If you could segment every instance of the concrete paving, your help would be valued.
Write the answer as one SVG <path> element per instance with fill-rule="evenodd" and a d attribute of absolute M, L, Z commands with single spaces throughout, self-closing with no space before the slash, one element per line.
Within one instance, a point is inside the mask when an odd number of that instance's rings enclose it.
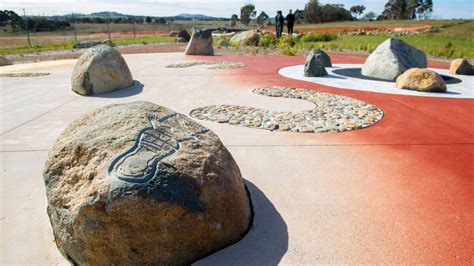
<path fill-rule="evenodd" d="M 186 57 L 180 54 L 124 55 L 137 82 L 133 88 L 95 97 L 82 97 L 70 91 L 70 77 L 75 61 L 69 60 L 2 67 L 0 73 L 25 72 L 51 72 L 49 76 L 30 78 L 1 78 L 0 99 L 0 205 L 0 264 L 68 264 L 55 247 L 46 210 L 46 201 L 42 170 L 48 151 L 67 124 L 80 115 L 107 104 L 142 100 L 154 102 L 185 114 L 198 107 L 216 104 L 233 104 L 280 111 L 301 111 L 312 107 L 311 103 L 298 100 L 263 97 L 250 93 L 253 88 L 263 86 L 291 86 L 339 94 L 363 100 L 384 109 L 385 117 L 380 123 L 366 129 L 342 133 L 312 134 L 274 132 L 199 121 L 219 135 L 238 163 L 251 192 L 256 214 L 253 228 L 243 240 L 198 262 L 197 265 L 261 265 L 335 263 L 447 263 L 468 264 L 473 261 L 472 229 L 474 225 L 472 204 L 474 164 L 473 134 L 474 130 L 473 115 L 474 105 L 472 100 L 417 97 L 348 90 L 285 78 L 277 74 L 280 68 L 301 64 L 305 58 L 276 56 L 254 57 Z M 247 67 L 230 70 L 210 70 L 203 66 L 180 69 L 169 69 L 164 66 L 186 60 L 241 61 Z M 333 63 L 361 64 L 364 58 L 333 55 Z M 432 63 L 432 67 L 443 68 L 447 66 Z"/>

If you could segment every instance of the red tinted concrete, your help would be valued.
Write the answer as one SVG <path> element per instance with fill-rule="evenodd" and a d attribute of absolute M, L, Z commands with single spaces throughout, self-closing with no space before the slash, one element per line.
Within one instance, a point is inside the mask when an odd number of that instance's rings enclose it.
<path fill-rule="evenodd" d="M 353 97 L 373 104 L 384 110 L 385 116 L 381 122 L 366 129 L 342 133 L 316 134 L 300 134 L 299 138 L 306 138 L 309 142 L 322 143 L 314 146 L 336 147 L 336 153 L 317 155 L 308 159 L 307 164 L 311 164 L 319 156 L 325 156 L 326 164 L 334 164 L 337 170 L 325 173 L 327 178 L 346 180 L 348 176 L 354 177 L 353 184 L 341 184 L 341 186 L 352 186 L 355 200 L 345 207 L 352 217 L 358 217 L 356 229 L 364 231 L 350 236 L 352 243 L 366 246 L 367 252 L 363 257 L 359 254 L 352 257 L 356 262 L 415 263 L 450 263 L 473 264 L 473 258 L 474 162 L 474 101 L 467 99 L 450 99 L 394 95 L 341 89 L 285 78 L 277 74 L 280 68 L 304 63 L 304 57 L 269 56 L 261 57 L 240 57 L 227 56 L 208 58 L 196 57 L 192 59 L 243 62 L 247 67 L 228 71 L 228 80 L 249 88 L 263 86 L 285 86 L 303 88 Z M 333 63 L 363 63 L 365 58 L 360 56 L 344 56 L 332 53 Z M 430 67 L 447 68 L 446 63 L 430 62 Z M 350 245 L 340 248 L 343 254 L 351 254 Z M 355 149 L 356 156 L 346 156 L 349 150 Z"/>

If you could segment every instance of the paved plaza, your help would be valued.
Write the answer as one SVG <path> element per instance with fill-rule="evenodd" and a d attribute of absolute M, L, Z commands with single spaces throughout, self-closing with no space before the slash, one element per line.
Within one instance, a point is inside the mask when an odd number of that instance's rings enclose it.
<path fill-rule="evenodd" d="M 216 133 L 235 159 L 249 188 L 255 213 L 253 227 L 241 241 L 200 261 L 195 265 L 242 265 L 376 263 L 472 264 L 474 145 L 474 80 L 468 76 L 449 75 L 461 81 L 448 85 L 448 94 L 442 95 L 399 90 L 399 94 L 394 93 L 393 83 L 359 80 L 331 73 L 330 77 L 305 79 L 298 76 L 306 58 L 282 56 L 187 56 L 176 53 L 123 55 L 136 81 L 131 88 L 102 95 L 84 97 L 71 92 L 71 76 L 76 60 L 65 60 L 7 66 L 0 69 L 0 169 L 1 173 L 0 194 L 0 264 L 69 265 L 56 248 L 46 208 L 47 204 L 42 172 L 50 149 L 66 126 L 81 115 L 108 104 L 147 101 L 161 105 L 191 117 Z M 236 126 L 229 122 L 191 114 L 194 110 L 211 106 L 238 106 L 263 111 L 262 118 L 269 113 L 302 113 L 317 109 L 322 94 L 352 106 L 369 108 L 374 117 L 353 127 L 333 125 L 333 130 L 313 130 L 306 133 L 279 130 L 261 130 L 262 122 L 256 126 Z M 296 97 L 269 97 L 252 92 L 256 89 L 270 87 L 308 89 L 312 102 Z M 366 59 L 362 56 L 330 54 L 335 69 L 343 67 L 358 68 Z M 430 62 L 429 67 L 448 75 L 446 63 Z"/>

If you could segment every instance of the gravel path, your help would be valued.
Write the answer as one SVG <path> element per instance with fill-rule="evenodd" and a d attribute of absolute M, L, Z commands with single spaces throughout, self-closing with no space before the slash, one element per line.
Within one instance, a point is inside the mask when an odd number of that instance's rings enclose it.
<path fill-rule="evenodd" d="M 230 105 L 214 105 L 195 109 L 189 114 L 194 118 L 202 120 L 260 129 L 309 133 L 336 132 L 340 132 L 359 129 L 368 127 L 378 122 L 384 115 L 382 110 L 370 104 L 354 99 L 348 97 L 302 89 L 279 87 L 262 88 L 254 89 L 253 93 L 265 96 L 305 100 L 315 104 L 315 108 L 300 112 L 287 112 L 271 111 L 255 108 Z"/>

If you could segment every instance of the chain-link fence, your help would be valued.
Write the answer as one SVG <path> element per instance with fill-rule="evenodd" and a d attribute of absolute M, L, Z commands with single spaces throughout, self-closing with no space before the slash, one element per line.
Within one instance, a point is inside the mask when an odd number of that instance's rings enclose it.
<path fill-rule="evenodd" d="M 25 27 L 19 27 L 14 30 L 5 26 L 0 34 L 0 48 L 4 48 L 41 45 L 57 45 L 68 44 L 81 41 L 101 41 L 110 39 L 113 40 L 124 38 L 138 38 L 146 36 L 167 36 L 169 32 L 184 29 L 191 31 L 193 27 L 214 29 L 225 28 L 229 29 L 236 28 L 241 29 L 248 28 L 239 23 L 232 27 L 231 21 L 217 20 L 213 21 L 203 20 L 175 20 L 160 24 L 161 23 L 76 23 L 72 22 L 69 26 L 62 30 L 49 31 L 33 26 L 26 31 Z"/>

